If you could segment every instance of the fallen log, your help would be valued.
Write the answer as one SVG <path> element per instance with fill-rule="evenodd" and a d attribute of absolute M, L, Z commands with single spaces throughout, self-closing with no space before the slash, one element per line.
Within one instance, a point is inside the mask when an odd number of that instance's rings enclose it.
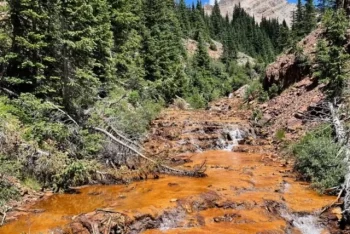
<path fill-rule="evenodd" d="M 100 128 L 94 127 L 93 129 L 98 132 L 102 133 L 108 137 L 114 142 L 127 148 L 133 152 L 140 157 L 150 162 L 158 167 L 163 173 L 167 173 L 169 174 L 186 176 L 195 177 L 204 177 L 205 175 L 204 171 L 202 170 L 204 166 L 202 165 L 198 170 L 190 171 L 173 168 L 163 164 L 160 164 L 154 160 L 144 155 L 140 152 L 132 147 L 128 145 L 124 142 L 118 139 L 106 130 Z"/>

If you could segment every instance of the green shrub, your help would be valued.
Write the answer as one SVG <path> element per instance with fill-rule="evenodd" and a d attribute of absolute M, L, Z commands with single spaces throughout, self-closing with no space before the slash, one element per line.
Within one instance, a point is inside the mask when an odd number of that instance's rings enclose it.
<path fill-rule="evenodd" d="M 249 86 L 246 90 L 244 98 L 245 101 L 250 101 L 256 99 L 258 99 L 264 91 L 262 85 L 259 80 L 253 80 L 249 85 Z"/>
<path fill-rule="evenodd" d="M 8 201 L 9 200 L 17 199 L 19 197 L 20 193 L 18 189 L 12 184 L 5 179 L 1 178 L 0 179 L 0 203 L 4 203 Z"/>
<path fill-rule="evenodd" d="M 261 120 L 263 115 L 261 110 L 259 109 L 254 109 L 253 114 L 252 112 L 252 117 L 251 117 L 254 121 L 258 122 L 257 121 Z"/>
<path fill-rule="evenodd" d="M 0 174 L 12 175 L 13 176 L 19 177 L 23 168 L 22 163 L 21 165 L 20 161 L 16 160 L 16 158 L 11 158 L 11 156 L 7 155 L 9 156 L 0 155 Z"/>
<path fill-rule="evenodd" d="M 55 185 L 58 187 L 55 189 L 68 189 L 70 185 L 71 186 L 78 186 L 83 184 L 87 184 L 92 181 L 92 177 L 96 169 L 97 164 L 93 162 L 95 161 L 91 161 L 77 160 L 79 161 L 74 161 L 65 166 L 59 173 L 55 175 Z"/>
<path fill-rule="evenodd" d="M 297 67 L 304 68 L 310 66 L 310 60 L 308 56 L 304 54 L 304 52 L 303 48 L 298 45 L 296 46 L 295 57 L 296 55 L 295 59 L 295 63 L 299 66 Z"/>
<path fill-rule="evenodd" d="M 285 138 L 285 133 L 286 133 L 284 129 L 278 129 L 276 133 L 275 132 L 275 136 L 276 140 L 281 141 Z"/>
<path fill-rule="evenodd" d="M 274 84 L 269 88 L 269 92 L 268 93 L 270 98 L 274 98 L 274 97 L 278 96 L 278 95 L 280 91 L 280 87 L 279 89 L 278 85 Z"/>
<path fill-rule="evenodd" d="M 186 102 L 187 100 L 191 106 L 192 107 L 196 109 L 198 109 L 206 107 L 207 103 L 207 102 L 203 95 L 198 92 L 198 91 L 192 94 L 192 95 L 186 98 Z"/>
<path fill-rule="evenodd" d="M 81 153 L 84 157 L 85 158 L 93 158 L 102 148 L 103 140 L 100 134 L 95 133 L 95 132 L 84 129 L 79 132 L 79 134 L 81 137 L 81 145 L 82 143 L 81 149 Z"/>
<path fill-rule="evenodd" d="M 341 146 L 339 144 L 335 143 L 332 137 L 332 132 L 327 129 L 322 128 L 307 134 L 297 143 L 292 146 L 292 152 L 296 157 L 295 170 L 299 172 L 304 180 L 310 181 L 313 187 L 321 193 L 325 192 L 325 189 L 337 186 L 343 182 L 346 171 L 346 168 L 343 162 L 344 154 L 341 150 Z"/>
<path fill-rule="evenodd" d="M 217 47 L 215 43 L 212 41 L 210 43 L 209 49 L 210 47 L 210 50 L 217 51 Z"/>
<path fill-rule="evenodd" d="M 65 188 L 70 185 L 86 182 L 90 176 L 86 173 L 81 175 L 85 176 L 85 179 L 81 179 L 67 180 L 64 172 L 80 158 L 98 154 L 100 145 L 101 137 L 95 133 L 89 133 L 87 130 L 75 131 L 70 124 L 55 121 L 60 120 L 62 115 L 51 104 L 43 102 L 31 95 L 25 94 L 16 100 L 11 100 L 4 98 L 0 98 L 0 174 L 4 174 L 16 177 L 21 180 L 24 185 L 37 190 L 43 185 L 51 188 L 55 184 L 65 182 L 60 188 Z M 5 200 L 16 196 L 13 186 L 7 183 L 1 185 L 3 193 L 1 199 Z M 93 173 L 90 169 L 89 173 Z"/>
<path fill-rule="evenodd" d="M 236 63 L 238 62 L 232 61 L 234 62 L 230 62 L 228 66 L 227 71 L 230 77 L 232 77 L 232 83 L 231 85 L 234 91 L 238 89 L 244 85 L 250 82 L 250 78 L 247 71 L 246 71 L 245 67 L 240 66 Z"/>
<path fill-rule="evenodd" d="M 129 98 L 135 96 L 135 95 L 121 88 L 116 88 L 110 92 L 110 94 L 108 98 L 103 99 L 95 104 L 95 108 L 90 114 L 89 125 L 94 126 L 99 126 L 107 129 L 106 122 L 117 130 L 130 138 L 139 140 L 144 137 L 148 129 L 150 122 L 158 115 L 164 104 L 162 101 L 158 101 L 141 97 L 138 101 L 138 105 L 133 105 L 129 102 Z M 88 145 L 91 151 L 95 151 L 93 145 Z M 89 142 L 93 144 L 93 140 Z"/>
<path fill-rule="evenodd" d="M 258 97 L 258 101 L 261 103 L 263 103 L 269 100 L 269 95 L 266 91 L 262 90 L 261 89 L 260 95 Z"/>
<path fill-rule="evenodd" d="M 139 103 L 140 97 L 139 93 L 137 91 L 133 91 L 129 93 L 128 98 L 129 103 L 130 103 L 135 106 Z"/>

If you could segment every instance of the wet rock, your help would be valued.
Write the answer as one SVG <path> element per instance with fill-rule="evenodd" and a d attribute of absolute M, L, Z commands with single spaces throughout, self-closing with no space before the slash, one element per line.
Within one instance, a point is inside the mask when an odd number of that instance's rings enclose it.
<path fill-rule="evenodd" d="M 225 222 L 232 222 L 234 219 L 241 218 L 241 215 L 234 213 L 230 213 L 232 214 L 226 214 L 222 216 L 215 217 L 213 218 L 214 222 L 218 223 Z"/>
<path fill-rule="evenodd" d="M 221 107 L 217 106 L 214 106 L 210 107 L 209 111 L 221 111 Z"/>
<path fill-rule="evenodd" d="M 89 230 L 88 229 L 84 227 L 82 223 L 74 222 L 76 223 L 72 223 L 70 226 L 70 230 L 72 234 L 90 234 Z"/>
<path fill-rule="evenodd" d="M 273 117 L 269 114 L 264 114 L 262 118 L 262 124 L 266 124 L 266 123 L 270 122 Z"/>
<path fill-rule="evenodd" d="M 233 209 L 237 208 L 237 204 L 235 202 L 228 200 L 221 201 L 223 200 L 219 201 L 218 200 L 215 204 L 216 207 L 218 208 L 229 209 Z"/>
<path fill-rule="evenodd" d="M 21 193 L 21 195 L 22 197 L 29 194 L 29 191 L 26 189 L 24 189 Z"/>
<path fill-rule="evenodd" d="M 234 147 L 232 151 L 235 152 L 240 152 L 245 153 L 249 152 L 249 148 L 245 146 L 240 145 L 235 147 Z"/>
<path fill-rule="evenodd" d="M 302 121 L 297 119 L 290 119 L 289 121 L 288 119 L 287 126 L 287 130 L 291 132 L 296 132 L 297 130 L 303 128 L 301 127 L 302 125 Z"/>
<path fill-rule="evenodd" d="M 294 117 L 298 119 L 303 119 L 304 117 L 303 113 L 299 112 L 298 112 L 294 114 Z"/>
<path fill-rule="evenodd" d="M 340 207 L 335 207 L 337 208 L 333 208 L 331 211 L 331 214 L 335 216 L 335 219 L 333 219 L 334 220 L 338 220 L 339 222 L 342 218 L 342 211 Z M 332 220 L 332 219 L 331 219 L 330 217 L 328 218 Z"/>
<path fill-rule="evenodd" d="M 151 217 L 147 215 L 148 216 L 145 216 L 136 220 L 130 227 L 131 233 L 139 233 L 148 229 L 153 229 L 160 226 L 160 220 L 155 220 Z"/>
<path fill-rule="evenodd" d="M 196 216 L 197 222 L 200 226 L 204 226 L 206 224 L 205 219 L 204 217 L 198 214 Z"/>
<path fill-rule="evenodd" d="M 95 191 L 87 194 L 91 196 L 96 196 L 101 194 L 102 192 Z"/>

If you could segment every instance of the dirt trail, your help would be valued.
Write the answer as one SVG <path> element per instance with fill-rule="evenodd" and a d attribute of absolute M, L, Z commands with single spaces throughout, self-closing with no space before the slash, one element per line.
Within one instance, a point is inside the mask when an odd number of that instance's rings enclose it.
<path fill-rule="evenodd" d="M 200 165 L 205 159 L 207 164 L 206 178 L 192 178 L 161 175 L 159 179 L 136 182 L 128 185 L 100 186 L 88 186 L 80 189 L 78 194 L 62 194 L 49 197 L 29 208 L 44 212 L 24 215 L 0 228 L 1 234 L 30 233 L 46 233 L 50 230 L 61 234 L 63 229 L 76 233 L 89 233 L 94 226 L 100 230 L 111 230 L 112 223 L 119 228 L 122 222 L 125 226 L 125 230 L 130 233 L 287 233 L 320 233 L 325 231 L 321 224 L 312 216 L 307 216 L 306 213 L 311 213 L 334 201 L 334 197 L 320 196 L 309 188 L 307 184 L 296 181 L 290 166 L 270 154 L 269 146 L 254 139 L 255 134 L 246 120 L 250 114 L 236 99 L 222 99 L 212 105 L 211 109 L 198 111 L 167 109 L 153 124 L 150 136 L 144 147 L 155 153 L 169 149 L 169 162 L 176 164 L 184 163 L 181 167 L 190 169 Z M 237 143 L 244 144 L 250 153 L 231 152 Z M 250 146 L 255 143 L 262 146 Z M 114 220 L 118 215 L 118 221 Z"/>

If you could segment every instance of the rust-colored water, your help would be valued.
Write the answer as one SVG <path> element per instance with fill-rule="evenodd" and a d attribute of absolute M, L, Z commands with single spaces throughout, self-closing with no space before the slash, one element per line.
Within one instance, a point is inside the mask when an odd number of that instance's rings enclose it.
<path fill-rule="evenodd" d="M 151 180 L 133 183 L 129 185 L 101 186 L 91 186 L 80 189 L 80 194 L 66 194 L 54 195 L 31 208 L 38 209 L 44 209 L 45 212 L 38 214 L 32 214 L 20 217 L 18 221 L 10 223 L 0 229 L 0 233 L 6 234 L 25 233 L 45 233 L 54 228 L 66 224 L 76 215 L 93 211 L 99 208 L 109 208 L 126 213 L 131 216 L 145 213 L 155 215 L 161 213 L 164 209 L 175 206 L 174 199 L 181 199 L 202 194 L 209 191 L 215 191 L 224 200 L 228 200 L 237 203 L 245 204 L 246 209 L 229 210 L 214 208 L 198 212 L 205 218 L 205 226 L 180 230 L 174 229 L 167 232 L 172 233 L 253 233 L 264 230 L 273 230 L 277 233 L 282 233 L 286 225 L 284 219 L 271 216 L 263 205 L 265 200 L 271 200 L 279 202 L 285 201 L 286 205 L 293 211 L 314 211 L 331 202 L 335 198 L 329 197 L 321 197 L 304 185 L 290 179 L 284 180 L 278 164 L 263 162 L 261 156 L 256 154 L 247 154 L 218 151 L 209 151 L 192 156 L 193 163 L 188 166 L 198 164 L 207 158 L 207 178 L 194 178 L 163 176 L 158 180 Z M 217 223 L 213 221 L 214 217 L 221 216 L 230 213 L 234 213 L 240 216 L 233 222 L 225 222 Z M 277 192 L 286 181 L 289 185 L 285 192 Z M 147 233 L 160 233 L 160 231 L 154 230 Z M 174 186 L 169 186 L 170 182 Z"/>
<path fill-rule="evenodd" d="M 145 214 L 151 214 L 154 218 L 161 214 L 164 210 L 176 207 L 179 200 L 191 200 L 199 199 L 205 193 L 215 194 L 220 198 L 218 202 L 235 204 L 238 206 L 227 209 L 221 208 L 220 204 L 195 211 L 190 208 L 186 209 L 185 219 L 200 217 L 202 225 L 189 226 L 166 230 L 149 230 L 145 233 L 255 233 L 259 232 L 284 233 L 287 223 L 274 209 L 272 204 L 282 204 L 290 212 L 310 212 L 318 210 L 334 201 L 334 197 L 320 196 L 306 185 L 294 180 L 293 175 L 284 172 L 291 168 L 281 167 L 280 163 L 265 159 L 261 154 L 236 153 L 223 151 L 209 151 L 191 155 L 192 162 L 184 166 L 191 168 L 207 159 L 207 177 L 203 178 L 176 177 L 162 175 L 160 179 L 137 182 L 127 185 L 103 186 L 90 186 L 79 189 L 80 194 L 66 194 L 54 195 L 35 204 L 31 209 L 42 209 L 46 212 L 21 216 L 18 220 L 0 227 L 0 234 L 35 233 L 47 233 L 57 227 L 61 227 L 71 222 L 74 216 L 103 208 L 118 211 L 126 214 L 131 218 Z M 172 145 L 176 148 L 179 144 L 172 138 L 167 139 L 164 132 L 178 131 L 180 140 L 196 126 L 209 123 L 223 124 L 245 122 L 240 120 L 241 114 L 235 114 L 238 109 L 233 106 L 232 111 L 221 114 L 217 112 L 213 113 L 206 111 L 180 111 L 168 110 L 157 122 L 163 122 L 162 127 L 147 144 L 156 150 L 161 145 Z M 221 220 L 222 217 L 232 217 L 232 219 Z M 190 136 L 197 137 L 198 133 Z"/>

